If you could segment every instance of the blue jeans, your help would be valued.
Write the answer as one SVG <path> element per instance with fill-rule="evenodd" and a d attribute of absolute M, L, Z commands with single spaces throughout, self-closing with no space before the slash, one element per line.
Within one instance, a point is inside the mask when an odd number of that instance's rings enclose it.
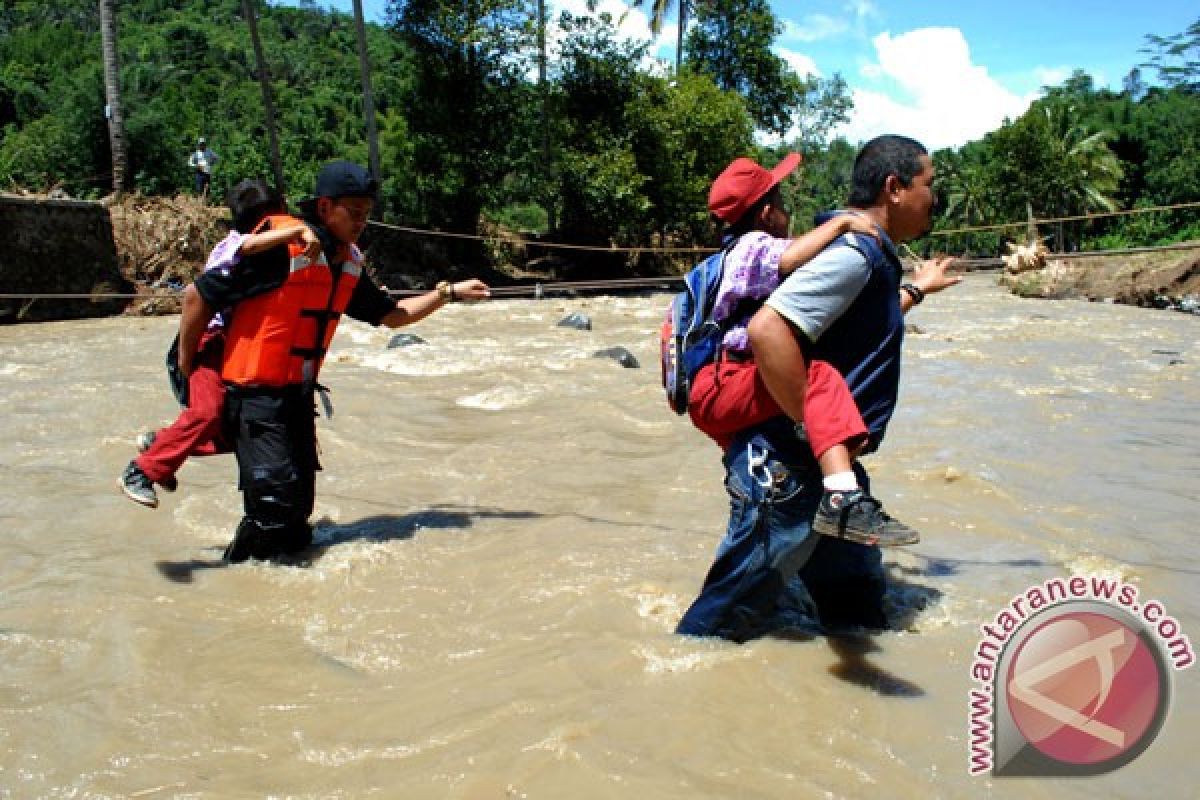
<path fill-rule="evenodd" d="M 730 497 L 729 525 L 699 595 L 676 627 L 679 634 L 723 637 L 740 643 L 786 626 L 818 632 L 830 627 L 887 627 L 881 606 L 885 582 L 880 550 L 815 534 L 810 527 L 823 491 L 820 471 L 812 457 L 790 457 L 786 463 L 762 436 L 747 440 L 740 437 L 725 455 L 726 489 Z M 866 487 L 866 476 L 859 466 L 861 480 Z"/>

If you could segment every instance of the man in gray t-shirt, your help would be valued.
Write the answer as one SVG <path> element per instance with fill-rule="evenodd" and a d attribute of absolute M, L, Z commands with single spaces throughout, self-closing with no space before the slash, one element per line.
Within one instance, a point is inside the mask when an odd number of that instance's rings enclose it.
<path fill-rule="evenodd" d="M 793 420 L 802 420 L 807 370 L 797 367 L 814 358 L 830 362 L 845 378 L 869 431 L 868 452 L 879 446 L 896 403 L 905 312 L 929 295 L 962 280 L 946 274 L 948 258 L 925 263 L 908 283 L 901 282 L 901 264 L 893 244 L 918 237 L 929 229 L 934 202 L 932 161 L 923 145 L 905 137 L 883 136 L 866 144 L 856 158 L 849 208 L 870 218 L 881 232 L 880 240 L 843 237 L 783 281 L 752 320 L 748 332 L 760 375 L 785 415 L 741 431 L 726 452 L 726 484 L 732 502 L 728 527 L 702 589 L 676 629 L 681 633 L 743 641 L 786 626 L 818 631 L 848 626 L 886 628 L 882 605 L 885 582 L 879 549 L 812 533 L 812 522 L 822 497 L 820 472 L 807 443 L 796 436 Z M 869 487 L 865 471 L 857 464 L 861 486 Z"/>

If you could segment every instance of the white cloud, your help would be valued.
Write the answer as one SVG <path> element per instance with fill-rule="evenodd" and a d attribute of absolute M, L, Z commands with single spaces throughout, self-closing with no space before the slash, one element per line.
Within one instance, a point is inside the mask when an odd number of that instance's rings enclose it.
<path fill-rule="evenodd" d="M 872 0 L 849 0 L 844 6 L 854 18 L 857 24 L 861 25 L 872 19 L 878 19 L 883 17 L 874 1 Z"/>
<path fill-rule="evenodd" d="M 897 35 L 882 33 L 872 39 L 878 61 L 861 69 L 867 87 L 853 89 L 854 108 L 851 121 L 837 132 L 853 142 L 863 141 L 883 133 L 897 133 L 917 138 L 932 150 L 950 146 L 959 146 L 997 128 L 1005 118 L 1016 118 L 1027 108 L 1036 95 L 1020 96 L 1007 89 L 989 75 L 986 68 L 972 63 L 968 45 L 960 30 L 953 28 L 924 28 Z"/>
<path fill-rule="evenodd" d="M 1062 86 L 1079 68 L 1062 66 L 1055 67 L 1038 66 L 1033 69 L 1030 76 L 1038 88 Z M 1120 80 L 1115 83 L 1110 81 L 1106 72 L 1102 70 L 1088 70 L 1088 74 L 1096 87 L 1108 87 L 1120 90 Z"/>
<path fill-rule="evenodd" d="M 809 75 L 820 76 L 822 75 L 815 62 L 810 56 L 790 50 L 786 48 L 776 47 L 774 50 L 775 54 L 785 61 L 791 69 L 797 73 L 802 78 Z"/>
<path fill-rule="evenodd" d="M 784 20 L 784 28 L 781 38 L 788 41 L 813 42 L 837 36 L 849 30 L 849 23 L 844 20 L 821 14 L 809 14 L 800 22 L 789 20 Z"/>
<path fill-rule="evenodd" d="M 555 0 L 547 3 L 547 12 L 550 22 L 548 29 L 548 39 L 554 40 L 550 43 L 551 52 L 557 52 L 559 35 L 556 22 L 563 10 L 577 17 L 592 16 L 608 13 L 617 29 L 619 39 L 638 43 L 651 42 L 650 53 L 652 57 L 673 59 L 677 34 L 677 23 L 665 21 L 657 38 L 652 34 L 648 15 L 641 10 L 632 8 L 620 0 L 597 0 L 594 11 L 587 8 L 587 0 Z"/>
<path fill-rule="evenodd" d="M 1062 83 L 1071 76 L 1074 68 L 1064 67 L 1046 67 L 1038 66 L 1033 71 L 1033 76 L 1040 86 L 1056 86 Z"/>
<path fill-rule="evenodd" d="M 652 36 L 647 15 L 639 9 L 633 9 L 619 0 L 600 0 L 596 4 L 594 11 L 588 9 L 586 0 L 559 0 L 546 4 L 552 20 L 556 19 L 561 11 L 567 11 L 576 17 L 589 16 L 598 16 L 603 13 L 609 13 L 622 35 L 638 41 L 648 40 Z"/>
<path fill-rule="evenodd" d="M 619 41 L 650 45 L 646 56 L 639 67 L 654 74 L 665 75 L 673 65 L 677 26 L 673 23 L 665 23 L 659 36 L 655 38 L 651 32 L 648 15 L 619 0 L 598 0 L 594 12 L 587 9 L 587 0 L 555 0 L 547 3 L 547 49 L 549 61 L 553 65 L 560 57 L 563 34 L 558 25 L 558 20 L 564 10 L 576 17 L 597 17 L 602 13 L 609 13 Z M 536 65 L 532 65 L 527 77 L 531 80 L 536 80 Z"/>

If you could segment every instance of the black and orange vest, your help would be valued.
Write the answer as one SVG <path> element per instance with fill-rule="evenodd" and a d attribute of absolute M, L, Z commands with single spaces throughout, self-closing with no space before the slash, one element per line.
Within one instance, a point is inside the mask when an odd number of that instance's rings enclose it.
<path fill-rule="evenodd" d="M 351 256 L 342 262 L 339 271 L 332 270 L 323 252 L 315 262 L 305 257 L 300 244 L 288 243 L 289 275 L 280 287 L 238 303 L 226 336 L 222 377 L 226 382 L 240 386 L 279 387 L 294 385 L 314 384 L 342 313 L 347 307 L 361 274 L 361 264 Z M 255 231 L 303 226 L 303 221 L 287 215 L 274 215 L 266 218 Z"/>

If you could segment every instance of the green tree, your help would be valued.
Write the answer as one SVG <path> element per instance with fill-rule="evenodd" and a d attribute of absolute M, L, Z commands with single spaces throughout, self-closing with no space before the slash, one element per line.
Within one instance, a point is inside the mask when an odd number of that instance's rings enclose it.
<path fill-rule="evenodd" d="M 1166 36 L 1161 36 L 1152 34 L 1147 36 L 1147 46 L 1139 51 L 1148 55 L 1149 61 L 1139 66 L 1155 70 L 1159 78 L 1167 87 L 1195 92 L 1200 91 L 1200 17 L 1182 33 Z"/>
<path fill-rule="evenodd" d="M 629 233 L 627 226 L 647 213 L 651 203 L 642 191 L 648 179 L 638 170 L 630 133 L 625 127 L 625 108 L 637 95 L 647 78 L 635 68 L 646 52 L 646 46 L 620 40 L 610 14 L 579 18 L 564 12 L 559 23 L 564 35 L 556 71 L 559 94 L 558 104 L 564 123 L 558 154 L 558 192 L 562 206 L 560 229 L 566 239 L 600 244 Z"/>
<path fill-rule="evenodd" d="M 205 134 L 222 157 L 211 188 L 216 195 L 242 176 L 270 174 L 268 132 L 242 0 L 121 0 L 118 56 L 128 158 L 126 174 L 133 187 L 145 192 L 172 193 L 188 185 L 187 154 L 197 135 Z M 0 153 L 0 184 L 39 188 L 60 185 L 78 196 L 95 196 L 110 190 L 111 154 L 106 131 L 102 50 L 97 5 L 93 0 L 29 3 L 16 1 L 0 5 Z M 363 105 L 352 17 L 315 8 L 278 7 L 255 1 L 263 50 L 273 63 L 269 86 L 276 100 L 282 165 L 292 184 L 308 188 L 319 164 L 332 157 L 368 158 L 361 120 Z M 368 25 L 366 33 L 373 60 L 380 64 L 375 99 L 380 114 L 402 114 L 412 96 L 413 70 L 405 48 L 379 25 Z M 400 197 L 388 194 L 386 206 L 399 207 Z M 388 181 L 391 187 L 407 187 L 411 181 Z"/>
<path fill-rule="evenodd" d="M 752 149 L 752 125 L 740 96 L 720 90 L 707 76 L 691 74 L 685 71 L 676 82 L 670 83 L 660 78 L 649 79 L 625 109 L 626 126 L 632 133 L 632 144 L 640 172 L 648 177 L 645 192 L 651 206 L 633 240 L 647 241 L 656 233 L 666 233 L 669 239 L 687 242 L 711 241 L 707 194 L 712 179 L 734 158 Z"/>
<path fill-rule="evenodd" d="M 998 218 L 995 201 L 999 193 L 989 180 L 985 149 L 976 144 L 966 146 L 959 151 L 943 150 L 934 154 L 939 212 L 936 228 L 967 228 L 990 224 Z M 956 235 L 939 243 L 940 248 L 950 252 L 992 254 L 998 250 L 1002 234 L 990 232 L 972 232 Z"/>
<path fill-rule="evenodd" d="M 799 75 L 770 49 L 783 28 L 766 0 L 695 0 L 696 22 L 687 39 L 687 66 L 710 76 L 720 88 L 741 94 L 758 129 L 783 137 L 798 125 L 800 142 L 805 151 L 822 146 L 833 128 L 847 120 L 852 104 L 845 81 L 837 73 L 830 79 Z"/>
<path fill-rule="evenodd" d="M 756 155 L 756 160 L 765 165 L 777 164 L 788 152 L 801 151 L 804 159 L 798 173 L 798 179 L 785 181 L 782 188 L 785 205 L 791 212 L 792 233 L 797 234 L 813 227 L 817 215 L 828 210 L 844 207 L 849 196 L 853 166 L 858 148 L 839 137 L 821 146 L 802 148 L 800 141 L 763 148 Z"/>
<path fill-rule="evenodd" d="M 1155 207 L 1189 203 L 1197 200 L 1200 183 L 1200 94 L 1182 89 L 1164 91 L 1151 91 L 1133 113 L 1131 138 L 1138 143 L 1139 160 L 1133 166 L 1140 172 L 1141 182 L 1137 192 L 1131 196 L 1131 206 Z M 1200 239 L 1200 210 L 1183 210 L 1147 214 L 1121 221 L 1119 228 L 1130 241 L 1141 244 L 1164 243 Z"/>
<path fill-rule="evenodd" d="M 388 4 L 388 21 L 412 52 L 417 75 L 416 92 L 408 115 L 410 131 L 415 140 L 414 163 L 419 218 L 438 228 L 475 233 L 481 211 L 491 200 L 508 171 L 507 156 L 517 136 L 514 123 L 519 118 L 518 91 L 534 35 L 528 11 L 520 0 L 394 0 Z"/>
<path fill-rule="evenodd" d="M 43 19 L 31 10 L 32 20 L 15 27 L 9 35 L 0 37 L 0 188 L 45 190 L 57 185 L 75 194 L 81 186 L 94 185 L 96 191 L 111 191 L 111 152 L 104 113 L 104 85 L 97 6 L 89 1 L 83 14 L 70 20 Z M 73 23 L 86 20 L 91 27 L 82 33 Z"/>
<path fill-rule="evenodd" d="M 379 181 L 381 172 L 376 116 L 367 42 L 366 28 L 361 0 L 353 0 L 353 10 L 356 34 L 356 47 L 359 59 L 368 152 L 369 171 L 373 179 Z"/>
<path fill-rule="evenodd" d="M 1081 215 L 1093 211 L 1111 211 L 1117 207 L 1113 198 L 1123 173 L 1120 163 L 1107 145 L 1111 132 L 1090 130 L 1080 122 L 1076 107 L 1060 101 L 1039 101 L 1015 123 L 1007 124 L 987 138 L 994 150 L 989 179 L 1006 200 L 1003 209 L 1010 219 L 1022 217 L 1021 206 L 1027 203 L 1039 218 Z M 1068 226 L 1058 222 L 1055 246 L 1064 250 L 1078 244 L 1079 225 Z"/>
<path fill-rule="evenodd" d="M 733 157 L 752 151 L 752 124 L 738 95 L 719 90 L 708 77 L 684 71 L 674 82 L 636 71 L 646 47 L 621 41 L 609 15 L 577 18 L 565 14 L 561 20 L 566 34 L 558 67 L 559 106 L 562 117 L 560 187 L 563 237 L 596 243 L 641 244 L 663 233 L 669 243 L 711 242 L 711 229 L 705 208 L 708 183 Z"/>
<path fill-rule="evenodd" d="M 711 77 L 718 87 L 741 94 L 758 128 L 780 135 L 785 134 L 792 126 L 794 110 L 799 107 L 808 87 L 770 48 L 773 41 L 782 31 L 782 27 L 765 0 L 696 0 L 696 23 L 687 38 L 687 66 Z"/>

